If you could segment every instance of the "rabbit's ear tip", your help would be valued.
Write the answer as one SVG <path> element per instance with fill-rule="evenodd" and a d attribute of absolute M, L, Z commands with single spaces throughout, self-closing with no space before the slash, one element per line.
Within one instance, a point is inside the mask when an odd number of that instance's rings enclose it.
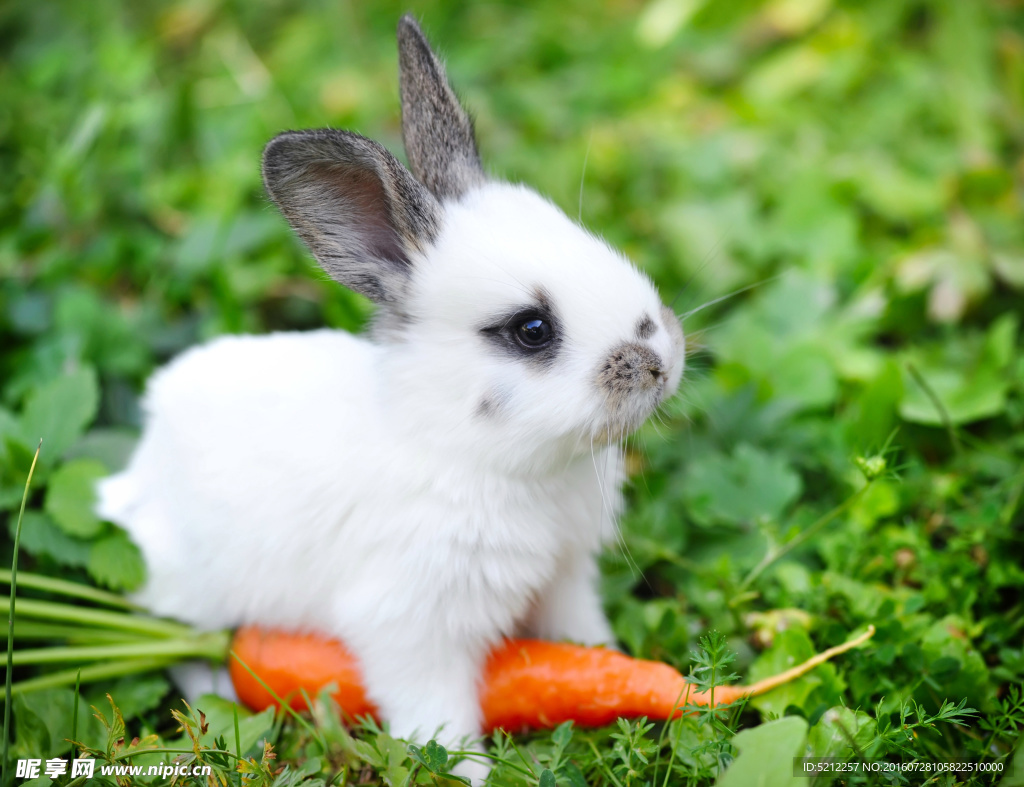
<path fill-rule="evenodd" d="M 399 18 L 398 27 L 399 32 L 406 31 L 411 31 L 422 32 L 416 18 L 412 12 L 406 12 Z"/>
<path fill-rule="evenodd" d="M 403 139 L 413 175 L 438 199 L 457 198 L 470 188 L 486 181 L 477 150 L 472 121 L 449 84 L 444 67 L 412 14 L 405 14 L 399 21 L 397 32 Z"/>

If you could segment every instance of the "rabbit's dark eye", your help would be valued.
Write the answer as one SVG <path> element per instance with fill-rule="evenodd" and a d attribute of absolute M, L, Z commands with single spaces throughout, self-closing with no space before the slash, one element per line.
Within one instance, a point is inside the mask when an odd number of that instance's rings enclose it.
<path fill-rule="evenodd" d="M 550 343 L 552 336 L 552 331 L 550 323 L 538 318 L 523 321 L 518 327 L 515 334 L 516 340 L 524 347 L 530 349 L 538 349 Z"/>
<path fill-rule="evenodd" d="M 543 367 L 551 365 L 557 355 L 563 336 L 558 318 L 551 308 L 550 299 L 543 291 L 538 291 L 537 302 L 506 313 L 493 315 L 490 322 L 480 326 L 479 331 L 491 345 L 515 358 Z"/>

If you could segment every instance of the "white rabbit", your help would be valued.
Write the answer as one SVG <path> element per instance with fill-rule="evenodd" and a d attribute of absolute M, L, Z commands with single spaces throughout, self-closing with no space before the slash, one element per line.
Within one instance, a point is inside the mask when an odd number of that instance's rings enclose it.
<path fill-rule="evenodd" d="M 514 634 L 598 644 L 614 641 L 596 590 L 596 551 L 614 532 L 623 473 L 619 442 L 676 389 L 685 361 L 682 329 L 649 280 L 628 261 L 528 188 L 490 180 L 480 165 L 471 123 L 413 17 L 405 16 L 398 26 L 403 132 L 411 173 L 380 144 L 347 131 L 321 130 L 282 133 L 267 144 L 262 163 L 267 192 L 325 270 L 337 281 L 373 299 L 379 308 L 368 338 L 333 330 L 224 337 L 189 351 L 152 377 L 144 399 L 145 429 L 127 469 L 101 482 L 98 512 L 126 529 L 148 562 L 148 581 L 135 598 L 151 610 L 207 629 L 253 624 L 320 631 L 342 639 L 359 660 L 368 692 L 397 736 L 453 742 L 482 732 L 476 685 L 486 653 L 500 638 Z"/>

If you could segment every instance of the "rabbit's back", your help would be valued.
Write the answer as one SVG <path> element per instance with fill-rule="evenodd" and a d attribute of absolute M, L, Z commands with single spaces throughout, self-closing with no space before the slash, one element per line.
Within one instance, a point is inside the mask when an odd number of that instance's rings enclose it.
<path fill-rule="evenodd" d="M 360 451 L 373 450 L 376 413 L 372 381 L 376 348 L 367 341 L 339 331 L 224 337 L 189 351 L 151 378 L 144 400 L 146 429 L 127 469 L 100 484 L 98 512 L 126 529 L 144 554 L 150 575 L 137 599 L 153 611 L 185 619 L 205 627 L 237 624 L 245 620 L 247 606 L 261 606 L 260 592 L 290 585 L 294 596 L 296 573 L 306 589 L 316 591 L 309 571 L 327 531 L 338 528 L 371 467 Z"/>

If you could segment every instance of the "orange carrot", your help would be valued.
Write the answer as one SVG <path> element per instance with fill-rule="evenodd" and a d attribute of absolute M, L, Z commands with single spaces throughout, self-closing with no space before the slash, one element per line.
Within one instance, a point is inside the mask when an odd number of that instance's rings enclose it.
<path fill-rule="evenodd" d="M 312 698 L 326 685 L 333 683 L 338 687 L 333 698 L 348 716 L 377 715 L 377 710 L 367 696 L 363 688 L 357 662 L 340 642 L 315 634 L 294 634 L 255 627 L 244 627 L 236 631 L 232 643 L 233 658 L 229 658 L 229 672 L 239 699 L 255 711 L 278 704 L 264 683 L 279 697 L 284 698 L 295 709 L 305 709 L 302 689 Z M 258 678 L 246 670 L 247 665 Z"/>
<path fill-rule="evenodd" d="M 508 640 L 490 653 L 479 693 L 485 729 L 548 728 L 570 719 L 583 726 L 602 726 L 621 716 L 666 719 L 680 715 L 682 705 L 709 705 L 711 694 L 699 692 L 681 674 L 666 664 L 631 658 L 616 651 L 535 640 Z M 362 686 L 356 662 L 340 642 L 312 634 L 298 635 L 249 627 L 238 630 L 234 636 L 230 672 L 238 697 L 255 711 L 277 704 L 267 686 L 297 710 L 305 707 L 302 689 L 311 697 L 332 682 L 338 687 L 333 696 L 348 717 L 377 713 Z M 866 641 L 874 632 L 873 625 L 863 634 L 839 646 L 830 649 L 789 670 L 748 686 L 724 686 L 714 689 L 714 705 L 725 704 L 741 698 L 762 694 L 807 672 L 827 660 Z"/>

